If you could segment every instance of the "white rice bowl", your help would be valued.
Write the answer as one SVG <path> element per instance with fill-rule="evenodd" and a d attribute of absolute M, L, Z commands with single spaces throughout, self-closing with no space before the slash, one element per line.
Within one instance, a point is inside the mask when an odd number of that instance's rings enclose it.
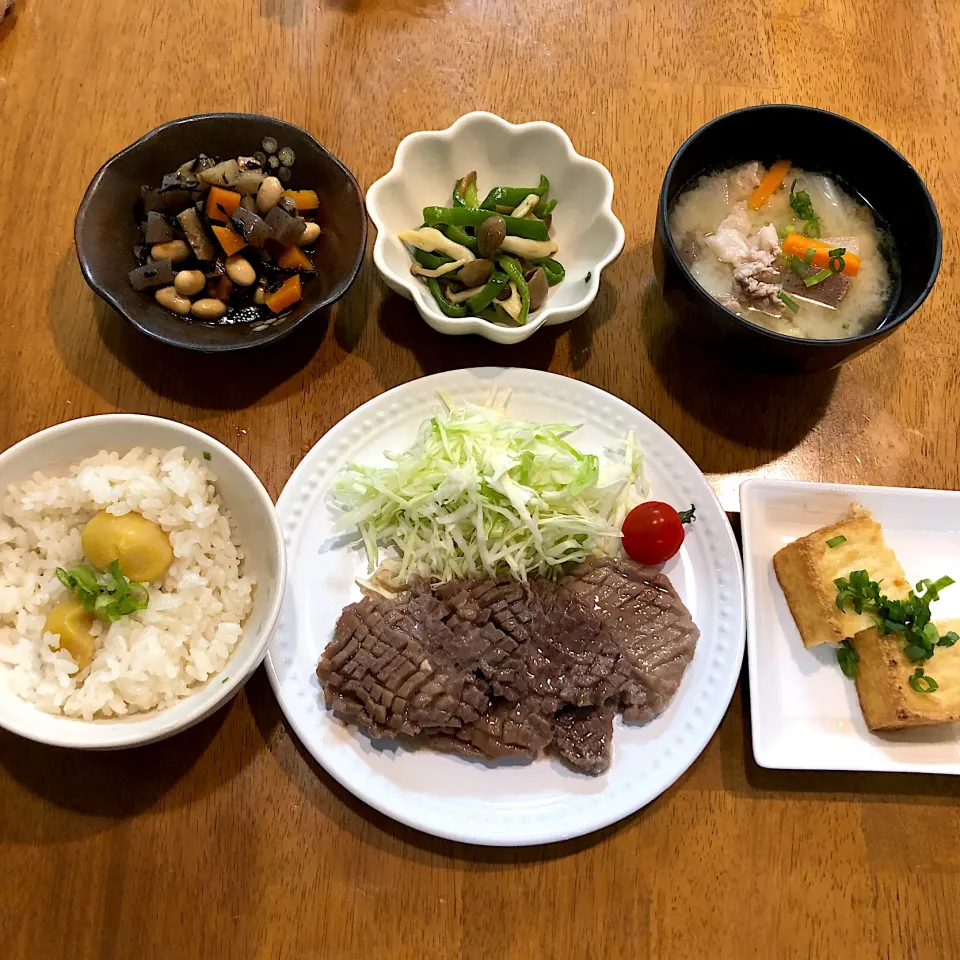
<path fill-rule="evenodd" d="M 184 446 L 167 451 L 134 449 L 125 455 L 103 451 L 57 472 L 36 473 L 22 484 L 9 486 L 0 506 L 0 662 L 8 664 L 9 689 L 45 712 L 90 720 L 168 708 L 197 690 L 224 667 L 242 635 L 242 625 L 253 605 L 254 578 L 243 573 L 243 553 L 233 531 L 231 518 L 220 501 L 211 465 L 198 458 L 186 459 Z M 151 584 L 149 607 L 113 623 L 96 621 L 97 646 L 90 666 L 81 672 L 68 652 L 59 648 L 57 635 L 44 634 L 43 627 L 49 609 L 69 596 L 54 571 L 84 561 L 80 533 L 91 516 L 104 509 L 119 515 L 135 510 L 168 532 L 175 558 L 162 584 Z"/>

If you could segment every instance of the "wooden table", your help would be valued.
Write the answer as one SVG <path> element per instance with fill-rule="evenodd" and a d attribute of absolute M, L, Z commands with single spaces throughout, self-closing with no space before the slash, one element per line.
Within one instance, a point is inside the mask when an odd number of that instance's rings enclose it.
<path fill-rule="evenodd" d="M 750 475 L 954 488 L 958 487 L 956 333 L 958 180 L 960 6 L 949 1 L 687 0 L 678 3 L 474 0 L 247 0 L 134 4 L 111 0 L 17 0 L 17 13 L 0 26 L 0 264 L 0 441 L 4 446 L 65 418 L 119 410 L 174 417 L 215 435 L 246 458 L 276 497 L 295 464 L 323 432 L 370 396 L 424 373 L 478 364 L 521 364 L 579 377 L 623 397 L 665 427 L 710 475 L 728 511 L 737 509 L 737 484 Z M 430 839 L 373 814 L 324 775 L 289 734 L 261 669 L 231 705 L 190 733 L 153 747 L 104 755 L 69 753 L 0 734 L 0 955 L 6 960 L 149 958 L 605 958 L 943 958 L 960 956 L 960 782 L 940 777 L 780 773 L 758 769 L 751 754 L 744 682 L 715 738 L 680 782 L 641 813 L 595 836 L 543 849 L 486 851 Z M 389 168 L 397 141 L 412 130 L 443 127 L 474 107 L 490 109 L 512 120 L 551 119 L 613 172 L 627 243 L 589 314 L 567 328 L 549 328 L 518 349 L 434 334 L 407 303 L 385 292 L 370 264 L 327 322 L 270 350 L 216 359 L 168 351 L 138 335 L 92 295 L 81 279 L 72 245 L 72 219 L 87 182 L 104 159 L 159 122 L 198 111 L 239 110 L 269 113 L 305 126 L 353 169 L 364 188 Z M 947 232 L 939 287 L 903 331 L 837 372 L 806 378 L 744 376 L 687 348 L 669 326 L 652 275 L 650 248 L 656 197 L 664 167 L 684 137 L 719 112 L 760 101 L 793 101 L 839 109 L 889 139 L 914 162 L 936 199 Z"/>

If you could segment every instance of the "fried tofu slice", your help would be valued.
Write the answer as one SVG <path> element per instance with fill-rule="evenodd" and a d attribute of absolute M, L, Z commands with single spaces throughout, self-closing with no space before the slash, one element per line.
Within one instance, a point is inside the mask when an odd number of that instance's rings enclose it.
<path fill-rule="evenodd" d="M 872 627 L 855 635 L 851 642 L 859 658 L 856 680 L 856 688 L 862 712 L 870 731 L 885 731 L 903 728 L 960 721 L 960 642 L 951 647 L 937 647 L 935 655 L 924 664 L 924 671 L 938 682 L 938 690 L 928 694 L 917 692 L 908 683 L 916 668 L 903 653 L 904 639 L 896 634 L 882 636 Z M 935 622 L 941 635 L 951 630 L 960 634 L 960 619 Z"/>
<path fill-rule="evenodd" d="M 867 570 L 871 580 L 880 582 L 882 592 L 892 599 L 906 598 L 909 588 L 902 567 L 884 539 L 881 525 L 862 507 L 853 504 L 850 518 L 820 529 L 787 545 L 777 552 L 773 559 L 775 571 L 805 646 L 810 647 L 828 642 L 839 643 L 872 626 L 874 620 L 867 614 L 857 614 L 851 610 L 840 611 L 836 605 L 837 589 L 833 580 L 849 575 L 854 570 Z M 828 547 L 827 541 L 840 536 L 846 540 L 835 547 Z"/>

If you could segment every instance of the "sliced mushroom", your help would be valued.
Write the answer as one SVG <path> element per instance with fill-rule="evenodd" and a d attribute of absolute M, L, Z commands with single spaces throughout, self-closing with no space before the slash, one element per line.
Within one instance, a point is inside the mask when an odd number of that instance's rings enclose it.
<path fill-rule="evenodd" d="M 460 303 L 468 300 L 482 291 L 485 287 L 481 285 L 472 288 L 468 288 L 454 293 L 447 291 L 446 296 L 447 300 L 452 303 Z"/>
<path fill-rule="evenodd" d="M 549 286 L 545 272 L 542 267 L 539 267 L 529 275 L 527 279 L 529 291 L 529 309 L 531 312 L 539 308 L 545 301 L 549 292 Z"/>
<path fill-rule="evenodd" d="M 526 217 L 532 211 L 541 198 L 536 194 L 531 193 L 512 211 L 512 216 L 519 219 Z"/>
<path fill-rule="evenodd" d="M 468 261 L 452 261 L 434 269 L 430 269 L 423 267 L 420 263 L 415 261 L 411 266 L 411 273 L 416 276 L 435 278 L 454 272 L 464 266 Z"/>
<path fill-rule="evenodd" d="M 502 248 L 506 235 L 506 223 L 503 217 L 495 215 L 487 218 L 478 226 L 476 234 L 479 254 L 481 258 L 492 259 Z"/>
<path fill-rule="evenodd" d="M 484 285 L 490 278 L 494 269 L 494 265 L 492 261 L 485 259 L 477 259 L 466 264 L 460 271 L 458 278 L 461 283 L 467 287 L 475 287 Z"/>
<path fill-rule="evenodd" d="M 424 227 L 417 230 L 406 231 L 398 234 L 398 238 L 403 242 L 427 252 L 437 252 L 449 256 L 454 260 L 472 261 L 476 259 L 474 253 L 464 246 L 454 242 L 448 238 L 440 231 L 435 228 Z"/>
<path fill-rule="evenodd" d="M 509 284 L 510 295 L 508 299 L 500 301 L 500 305 L 514 320 L 518 319 L 522 306 L 521 298 L 518 290 L 515 284 L 511 281 Z"/>
<path fill-rule="evenodd" d="M 508 236 L 502 242 L 501 249 L 505 252 L 529 259 L 550 257 L 559 250 L 557 244 L 550 240 L 546 241 L 536 241 L 518 237 Z"/>

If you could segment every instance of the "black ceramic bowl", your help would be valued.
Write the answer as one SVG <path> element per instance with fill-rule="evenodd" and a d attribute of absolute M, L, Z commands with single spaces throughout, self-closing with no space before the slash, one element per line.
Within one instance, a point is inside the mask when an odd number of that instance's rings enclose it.
<path fill-rule="evenodd" d="M 342 296 L 354 281 L 362 261 L 366 242 L 366 217 L 361 191 L 352 173 L 307 132 L 287 122 L 263 116 L 226 113 L 186 117 L 159 126 L 107 161 L 91 181 L 75 219 L 75 241 L 82 273 L 92 289 L 142 332 L 166 343 L 206 353 L 243 349 L 279 340 L 300 325 L 318 319 L 321 311 Z M 280 321 L 257 331 L 258 324 L 211 325 L 176 316 L 158 305 L 149 293 L 139 293 L 131 288 L 127 274 L 137 265 L 132 248 L 140 241 L 135 212 L 142 185 L 159 186 L 163 176 L 200 153 L 223 158 L 253 154 L 267 135 L 296 151 L 290 188 L 316 189 L 322 201 L 318 219 L 324 229 L 315 249 L 316 276 L 304 284 L 302 300 Z"/>
<path fill-rule="evenodd" d="M 916 171 L 891 145 L 861 125 L 829 112 L 804 106 L 775 104 L 750 107 L 720 116 L 699 129 L 682 144 L 667 169 L 659 198 L 654 245 L 654 265 L 667 303 L 690 335 L 764 370 L 815 371 L 832 368 L 883 340 L 915 312 L 933 287 L 941 264 L 942 230 L 932 198 Z M 683 263 L 669 229 L 668 214 L 679 193 L 700 175 L 756 159 L 768 164 L 785 157 L 799 167 L 832 175 L 867 202 L 892 234 L 899 254 L 900 287 L 885 316 L 874 328 L 856 336 L 837 340 L 807 340 L 782 335 L 745 321 L 721 305 L 697 283 Z"/>

